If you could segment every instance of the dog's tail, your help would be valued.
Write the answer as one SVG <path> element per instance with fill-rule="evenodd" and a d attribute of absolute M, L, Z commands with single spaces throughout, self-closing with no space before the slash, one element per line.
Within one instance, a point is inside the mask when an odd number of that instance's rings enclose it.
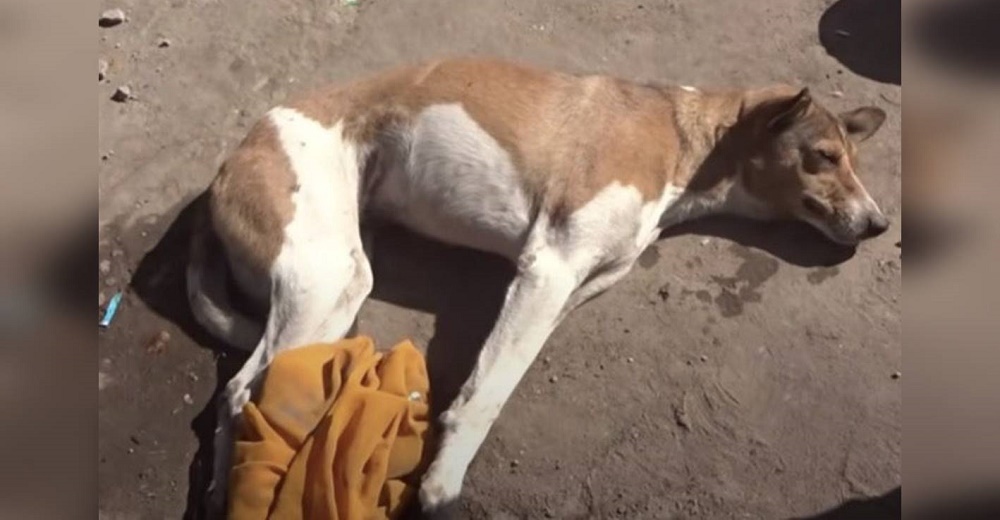
<path fill-rule="evenodd" d="M 242 313 L 231 305 L 227 287 L 228 279 L 231 275 L 221 243 L 215 235 L 205 210 L 199 216 L 193 232 L 186 274 L 187 293 L 189 304 L 196 321 L 210 333 L 230 346 L 244 350 L 253 350 L 263 334 L 263 324 Z"/>

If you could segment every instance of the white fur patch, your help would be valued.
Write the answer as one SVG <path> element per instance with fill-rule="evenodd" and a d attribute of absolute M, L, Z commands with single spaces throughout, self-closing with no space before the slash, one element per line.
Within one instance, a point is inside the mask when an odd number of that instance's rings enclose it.
<path fill-rule="evenodd" d="M 409 156 L 403 159 L 404 168 L 387 176 L 373 202 L 377 210 L 387 213 L 410 228 L 445 242 L 497 253 L 515 260 L 525 239 L 530 219 L 527 201 L 522 191 L 519 176 L 508 153 L 457 104 L 432 105 L 421 112 L 409 134 Z"/>

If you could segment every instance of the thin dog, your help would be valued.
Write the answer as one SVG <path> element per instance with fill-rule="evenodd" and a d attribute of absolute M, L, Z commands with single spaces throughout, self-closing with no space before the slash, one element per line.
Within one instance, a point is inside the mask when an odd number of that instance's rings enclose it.
<path fill-rule="evenodd" d="M 387 219 L 436 240 L 498 254 L 517 264 L 517 269 L 496 322 L 460 395 L 440 417 L 440 447 L 422 482 L 419 498 L 426 513 L 442 512 L 458 498 L 466 470 L 504 405 L 556 326 L 574 308 L 618 282 L 665 227 L 715 213 L 761 219 L 797 219 L 809 223 L 833 241 L 850 246 L 885 232 L 890 223 L 856 176 L 857 146 L 880 128 L 886 113 L 871 106 L 836 115 L 815 102 L 807 89 L 784 85 L 745 89 L 701 90 L 693 87 L 635 83 L 601 75 L 576 75 L 493 59 L 463 58 L 392 69 L 352 83 L 319 89 L 271 110 L 226 161 L 209 189 L 207 209 L 194 238 L 187 276 L 190 303 L 199 322 L 222 340 L 253 353 L 222 393 L 211 503 L 223 506 L 232 445 L 232 425 L 270 361 L 284 349 L 345 337 L 373 284 L 369 240 L 360 229 L 366 218 Z M 227 297 L 227 278 L 250 300 L 269 310 L 263 324 L 237 312 Z"/>

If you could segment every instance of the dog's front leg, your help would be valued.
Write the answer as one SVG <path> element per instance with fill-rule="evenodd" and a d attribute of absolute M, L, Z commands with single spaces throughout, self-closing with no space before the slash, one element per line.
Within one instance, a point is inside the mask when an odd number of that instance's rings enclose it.
<path fill-rule="evenodd" d="M 458 497 L 466 470 L 505 403 L 557 324 L 564 306 L 576 287 L 580 276 L 554 251 L 545 249 L 525 256 L 520 263 L 517 275 L 510 286 L 497 322 L 485 343 L 473 372 L 453 404 L 441 415 L 442 435 L 438 453 L 424 478 L 420 492 L 420 499 L 425 512 L 433 516 L 452 505 Z"/>

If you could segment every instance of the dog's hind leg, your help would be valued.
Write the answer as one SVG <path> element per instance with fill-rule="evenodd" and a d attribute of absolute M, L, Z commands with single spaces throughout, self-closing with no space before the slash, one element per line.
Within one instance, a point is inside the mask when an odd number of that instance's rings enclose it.
<path fill-rule="evenodd" d="M 209 496 L 211 509 L 218 510 L 224 507 L 233 446 L 233 423 L 242 410 L 273 358 L 282 351 L 319 342 L 332 342 L 343 338 L 348 332 L 361 305 L 372 289 L 373 274 L 360 237 L 357 194 L 359 153 L 356 147 L 343 139 L 339 126 L 325 128 L 293 111 L 281 109 L 271 115 L 299 184 L 293 198 L 296 212 L 284 230 L 283 243 L 271 269 L 271 306 L 262 339 L 244 366 L 227 384 L 219 403 L 219 424 L 216 435 L 214 468 L 214 489 Z"/>

